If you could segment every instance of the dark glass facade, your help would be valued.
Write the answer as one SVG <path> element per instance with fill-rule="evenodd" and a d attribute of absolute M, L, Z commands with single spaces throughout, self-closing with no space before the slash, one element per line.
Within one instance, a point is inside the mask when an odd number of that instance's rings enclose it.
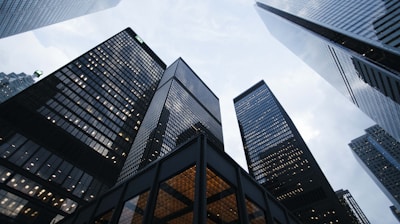
<path fill-rule="evenodd" d="M 342 189 L 335 192 L 341 204 L 345 209 L 350 218 L 351 218 L 352 224 L 370 224 L 369 220 L 367 218 L 361 209 L 358 204 L 348 190 L 342 190 Z"/>
<path fill-rule="evenodd" d="M 223 150 L 223 140 L 220 113 L 219 100 L 214 94 L 199 78 L 182 59 L 178 59 L 167 68 L 160 83 L 146 115 L 143 121 L 143 124 L 133 144 L 129 155 L 119 178 L 119 182 L 126 180 L 148 164 L 174 150 L 176 146 L 190 138 L 197 133 L 203 133 L 207 134 L 214 144 Z"/>
<path fill-rule="evenodd" d="M 249 173 L 273 195 L 305 223 L 327 223 L 331 222 L 350 223 L 339 203 L 337 198 L 332 189 L 304 141 L 291 120 L 264 81 L 261 81 L 234 99 L 234 103 L 248 166 Z"/>
<path fill-rule="evenodd" d="M 372 119 L 398 140 L 400 140 L 400 68 L 398 61 L 400 61 L 400 17 L 398 13 L 399 2 L 395 0 L 344 1 L 320 0 L 312 2 L 287 0 L 283 1 L 261 0 L 256 3 L 256 8 L 271 34 L 300 58 L 349 99 Z"/>
<path fill-rule="evenodd" d="M 4 0 L 0 2 L 0 38 L 2 38 L 16 34 L 28 31 L 70 19 L 92 13 L 112 7 L 116 6 L 120 0 L 71 0 L 67 1 L 59 0 L 42 0 L 38 1 L 20 0 Z"/>
<path fill-rule="evenodd" d="M 7 101 L 0 105 L 0 220 L 5 223 L 11 222 L 20 223 L 47 223 L 72 213 L 75 209 L 91 200 L 115 184 L 152 98 L 166 66 L 129 27 L 102 43 Z"/>
<path fill-rule="evenodd" d="M 4 102 L 5 101 L 20 92 L 34 83 L 34 80 L 32 75 L 28 75 L 24 73 L 17 74 L 13 73 L 7 74 L 0 72 L 0 103 Z"/>
<path fill-rule="evenodd" d="M 374 181 L 390 200 L 397 209 L 400 210 L 400 142 L 397 141 L 392 137 L 378 125 L 375 125 L 365 130 L 367 134 L 364 135 L 351 141 L 349 145 L 356 158 Z"/>
<path fill-rule="evenodd" d="M 201 134 L 197 137 L 190 139 L 169 154 L 142 169 L 125 182 L 106 193 L 61 222 L 65 224 L 80 223 L 117 223 L 123 224 L 138 223 L 194 223 L 198 224 L 209 223 L 245 223 L 262 224 L 269 223 L 290 224 L 301 223 L 290 212 L 260 186 L 244 170 L 219 148 L 215 146 L 213 140 L 207 139 L 206 134 Z"/>

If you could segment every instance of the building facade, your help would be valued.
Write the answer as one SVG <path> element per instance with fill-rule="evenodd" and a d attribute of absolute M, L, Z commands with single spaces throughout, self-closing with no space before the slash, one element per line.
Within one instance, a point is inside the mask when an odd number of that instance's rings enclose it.
<path fill-rule="evenodd" d="M 311 1 L 301 1 L 287 0 L 283 1 L 259 0 L 256 4 L 256 9 L 272 35 L 306 63 L 389 133 L 398 140 L 400 140 L 400 67 L 400 17 L 398 13 L 398 1 L 394 0 L 341 1 L 323 0 Z"/>
<path fill-rule="evenodd" d="M 341 204 L 345 209 L 350 218 L 351 218 L 352 224 L 370 224 L 369 220 L 367 218 L 364 213 L 361 209 L 358 204 L 348 190 L 343 190 L 341 189 L 335 192 Z"/>
<path fill-rule="evenodd" d="M 35 82 L 33 77 L 32 75 L 28 75 L 24 73 L 17 74 L 13 73 L 7 74 L 0 72 L 0 103 L 4 102 L 5 101 L 23 90 L 31 85 Z"/>
<path fill-rule="evenodd" d="M 204 133 L 208 135 L 210 140 L 213 140 L 214 144 L 223 150 L 223 141 L 219 100 L 215 95 L 181 58 L 180 58 L 167 68 L 160 83 L 146 115 L 143 121 L 143 124 L 132 146 L 132 148 L 119 178 L 119 183 L 128 179 L 141 169 L 153 161 L 167 154 L 176 148 L 180 144 L 197 133 Z"/>
<path fill-rule="evenodd" d="M 377 124 L 365 130 L 366 134 L 351 141 L 349 145 L 353 153 L 358 161 L 365 170 L 398 210 L 400 210 L 400 143 L 396 140 L 380 127 Z"/>
<path fill-rule="evenodd" d="M 158 85 L 166 66 L 132 30 L 128 28 L 112 37 L 0 105 L 0 219 L 2 223 L 49 223 L 74 212 L 76 208 L 90 201 L 115 184 Z"/>
<path fill-rule="evenodd" d="M 118 223 L 122 224 L 139 223 L 194 223 L 198 224 L 213 223 L 250 223 L 259 224 L 272 223 L 291 224 L 302 223 L 261 186 L 254 181 L 238 164 L 218 147 L 214 144 L 214 140 L 209 140 L 206 133 L 199 136 L 188 140 L 170 153 L 144 168 L 122 184 L 114 188 L 99 198 L 95 200 L 61 222 L 62 224 L 83 223 Z"/>
<path fill-rule="evenodd" d="M 71 0 L 67 1 L 59 0 L 44 0 L 38 1 L 16 0 L 4 0 L 0 2 L 0 38 L 2 38 L 35 29 L 81 16 L 116 6 L 120 0 Z"/>
<path fill-rule="evenodd" d="M 350 223 L 334 192 L 318 165 L 310 151 L 291 120 L 264 81 L 261 81 L 234 99 L 234 103 L 248 166 L 249 173 L 273 195 L 305 223 Z"/>

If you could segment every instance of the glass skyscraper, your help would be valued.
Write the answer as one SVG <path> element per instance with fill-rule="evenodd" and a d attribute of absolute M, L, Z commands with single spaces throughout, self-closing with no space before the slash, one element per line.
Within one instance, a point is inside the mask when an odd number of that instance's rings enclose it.
<path fill-rule="evenodd" d="M 260 81 L 234 99 L 234 103 L 248 166 L 249 173 L 273 195 L 305 223 L 350 223 L 349 217 L 345 213 L 332 189 L 307 146 L 291 120 L 264 81 Z"/>
<path fill-rule="evenodd" d="M 349 191 L 341 189 L 335 192 L 339 200 L 339 201 L 345 209 L 346 211 L 352 219 L 352 224 L 370 224 L 369 220 L 367 218 Z"/>
<path fill-rule="evenodd" d="M 173 150 L 179 145 L 197 133 L 202 133 L 207 134 L 209 139 L 219 148 L 223 151 L 223 141 L 219 100 L 215 95 L 205 84 L 181 58 L 179 58 L 167 68 L 160 83 L 139 131 L 120 176 L 119 182 L 126 180 L 148 164 L 160 157 L 164 156 Z"/>
<path fill-rule="evenodd" d="M 91 200 L 115 184 L 158 85 L 166 66 L 132 30 L 128 28 L 112 37 L 0 105 L 0 223 L 50 223 L 72 213 L 75 209 Z"/>
<path fill-rule="evenodd" d="M 42 27 L 95 12 L 115 6 L 121 1 L 119 0 L 70 0 L 66 1 L 62 0 L 42 0 L 38 1 L 22 0 L 2 0 L 0 3 L 0 38 L 2 38 Z"/>
<path fill-rule="evenodd" d="M 268 0 L 259 0 L 256 4 L 256 8 L 271 34 L 318 73 L 396 139 L 400 141 L 400 63 L 400 16 L 398 12 L 399 2 L 395 0 L 339 1 L 326 0 L 308 1 L 303 0 L 299 1 L 289 0 L 280 1 Z"/>
<path fill-rule="evenodd" d="M 377 125 L 375 125 L 365 130 L 366 134 L 351 141 L 349 145 L 356 158 L 374 181 L 390 200 L 397 209 L 400 210 L 400 142 L 397 141 L 385 131 Z"/>
<path fill-rule="evenodd" d="M 0 103 L 4 102 L 5 101 L 20 92 L 34 83 L 34 80 L 32 75 L 28 75 L 24 73 L 17 74 L 13 73 L 7 74 L 0 72 Z"/>

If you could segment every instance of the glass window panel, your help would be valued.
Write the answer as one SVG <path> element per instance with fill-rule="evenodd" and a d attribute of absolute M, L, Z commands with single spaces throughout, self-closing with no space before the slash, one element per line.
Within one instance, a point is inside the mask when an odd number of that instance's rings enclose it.
<path fill-rule="evenodd" d="M 42 165 L 45 160 L 49 157 L 50 153 L 46 149 L 42 148 L 40 148 L 25 164 L 23 168 L 30 171 L 30 172 L 35 173 Z"/>
<path fill-rule="evenodd" d="M 247 212 L 248 218 L 251 224 L 263 224 L 267 223 L 265 217 L 264 212 L 256 205 L 248 199 L 246 198 L 245 200 Z"/>
<path fill-rule="evenodd" d="M 144 211 L 146 207 L 149 193 L 149 191 L 147 191 L 125 202 L 121 215 L 119 219 L 119 224 L 129 224 L 142 223 L 143 219 Z"/>
<path fill-rule="evenodd" d="M 157 198 L 156 207 L 154 213 L 153 221 L 157 223 L 192 223 L 193 219 L 193 209 L 195 186 L 195 173 L 196 167 L 194 166 L 167 180 L 160 184 L 160 186 Z"/>
<path fill-rule="evenodd" d="M 32 156 L 39 147 L 40 146 L 36 144 L 31 141 L 28 141 L 18 149 L 9 159 L 9 161 L 15 164 L 20 166 L 28 159 Z"/>
<path fill-rule="evenodd" d="M 211 170 L 207 167 L 207 189 L 206 193 L 207 199 L 207 223 L 238 223 L 238 212 L 236 196 L 235 191 L 231 186 L 218 176 Z"/>
<path fill-rule="evenodd" d="M 106 224 L 110 223 L 114 210 L 115 209 L 112 209 L 103 214 L 95 218 L 94 223 L 95 224 Z"/>
<path fill-rule="evenodd" d="M 4 183 L 12 174 L 11 170 L 8 169 L 2 166 L 0 166 L 0 183 Z"/>

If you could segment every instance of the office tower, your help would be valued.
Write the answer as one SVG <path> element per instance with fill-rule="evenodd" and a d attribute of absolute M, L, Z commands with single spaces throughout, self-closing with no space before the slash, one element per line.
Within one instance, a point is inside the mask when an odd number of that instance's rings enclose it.
<path fill-rule="evenodd" d="M 249 173 L 273 195 L 305 223 L 327 223 L 331 222 L 350 223 L 334 192 L 329 184 L 310 151 L 291 120 L 264 81 L 260 81 L 234 99 L 234 103 L 246 157 Z"/>
<path fill-rule="evenodd" d="M 132 30 L 128 28 L 117 34 L 23 91 L 0 105 L 0 223 L 50 223 L 72 213 L 75 209 L 91 200 L 115 184 L 122 167 L 166 66 Z"/>
<path fill-rule="evenodd" d="M 400 18 L 398 14 L 399 1 L 393 0 L 377 1 L 373 0 L 361 1 L 341 1 L 323 0 L 309 1 L 303 0 L 299 1 L 289 0 L 278 1 L 268 0 L 259 0 L 256 4 L 256 9 L 272 35 L 289 49 L 350 100 L 373 120 L 400 142 L 400 63 Z"/>
<path fill-rule="evenodd" d="M 20 92 L 34 83 L 34 81 L 33 76 L 23 73 L 17 74 L 13 73 L 7 74 L 0 72 L 0 103 L 4 102 L 5 101 Z"/>
<path fill-rule="evenodd" d="M 24 32 L 36 29 L 45 26 L 60 22 L 99 11 L 116 6 L 120 0 L 71 0 L 67 1 L 61 0 L 42 0 L 38 1 L 16 0 L 4 0 L 0 2 L 0 38 L 2 38 Z"/>
<path fill-rule="evenodd" d="M 345 209 L 350 218 L 351 218 L 352 224 L 370 224 L 369 220 L 367 218 L 361 209 L 358 204 L 348 190 L 345 190 L 341 189 L 335 192 L 338 198 L 340 203 Z"/>
<path fill-rule="evenodd" d="M 353 153 L 360 164 L 389 199 L 398 210 L 400 210 L 400 143 L 396 140 L 380 127 L 377 124 L 365 130 L 366 134 L 351 141 L 349 145 Z"/>
<path fill-rule="evenodd" d="M 217 147 L 223 150 L 223 141 L 219 100 L 215 95 L 181 58 L 179 58 L 167 68 L 160 83 L 139 131 L 119 178 L 119 182 L 126 180 L 133 175 L 139 170 L 158 158 L 163 156 L 174 150 L 176 146 L 185 141 L 197 133 L 203 133 L 207 134 Z"/>
<path fill-rule="evenodd" d="M 260 224 L 271 223 L 292 224 L 301 223 L 290 212 L 242 169 L 225 153 L 214 145 L 213 141 L 208 139 L 206 134 L 202 134 L 187 141 L 169 154 L 152 163 L 123 183 L 119 185 L 64 220 L 59 224 L 86 223 L 107 223 L 112 224 L 117 223 L 121 224 L 140 223 L 194 223 L 198 224 L 213 223 L 247 223 Z"/>

